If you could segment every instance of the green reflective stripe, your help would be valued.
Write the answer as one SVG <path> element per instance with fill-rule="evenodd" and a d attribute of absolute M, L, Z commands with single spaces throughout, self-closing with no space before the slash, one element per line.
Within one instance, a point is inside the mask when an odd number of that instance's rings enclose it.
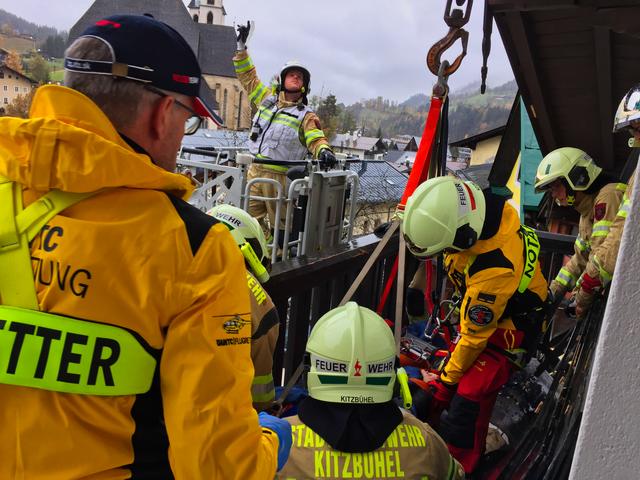
<path fill-rule="evenodd" d="M 235 72 L 237 73 L 243 73 L 249 70 L 254 66 L 252 61 L 250 57 L 240 60 L 233 60 Z"/>
<path fill-rule="evenodd" d="M 305 141 L 307 146 L 308 146 L 314 141 L 319 138 L 321 138 L 325 137 L 325 136 L 322 130 L 317 129 L 313 129 L 306 132 L 305 133 Z"/>
<path fill-rule="evenodd" d="M 579 235 L 576 239 L 575 244 L 580 251 L 585 252 L 589 250 L 590 248 L 590 243 L 585 241 Z"/>
<path fill-rule="evenodd" d="M 257 104 L 261 102 L 268 92 L 268 88 L 261 82 L 260 82 L 249 95 L 249 99 L 253 102 Z"/>
<path fill-rule="evenodd" d="M 253 380 L 251 389 L 253 402 L 265 402 L 274 399 L 275 395 L 275 391 L 273 379 L 272 374 L 267 374 L 269 375 L 255 376 Z"/>
<path fill-rule="evenodd" d="M 296 131 L 298 131 L 299 130 L 301 125 L 301 121 L 296 119 L 291 118 L 281 115 L 279 115 L 275 118 L 274 123 L 281 124 L 287 126 L 288 126 Z"/>
<path fill-rule="evenodd" d="M 281 172 L 285 173 L 289 170 L 287 166 L 278 165 L 266 164 L 262 164 L 261 166 L 266 169 L 271 170 L 277 172 Z"/>
<path fill-rule="evenodd" d="M 518 293 L 524 293 L 528 287 L 535 273 L 540 250 L 540 244 L 535 230 L 525 225 L 520 225 L 524 243 L 524 256 L 525 262 L 518 288 Z"/>
<path fill-rule="evenodd" d="M 599 274 L 604 283 L 609 283 L 612 279 L 612 274 L 605 270 L 597 256 L 598 255 L 594 255 L 593 260 L 594 265 L 598 268 Z"/>
<path fill-rule="evenodd" d="M 627 218 L 628 214 L 630 211 L 631 203 L 629 199 L 625 199 L 617 213 L 617 216 L 624 217 L 622 218 Z"/>
<path fill-rule="evenodd" d="M 258 114 L 260 118 L 268 122 L 270 121 L 274 113 L 274 111 L 262 106 L 260 106 L 258 110 Z"/>
<path fill-rule="evenodd" d="M 265 374 L 267 375 L 255 376 L 254 375 L 253 384 L 258 385 L 264 385 L 269 383 L 273 384 L 273 378 L 272 374 Z"/>
<path fill-rule="evenodd" d="M 617 183 L 616 186 L 616 190 L 624 192 L 626 192 L 627 188 L 627 184 L 623 183 Z"/>
<path fill-rule="evenodd" d="M 261 403 L 273 401 L 275 398 L 275 389 L 272 388 L 270 391 L 262 394 L 253 394 L 252 392 L 252 401 L 255 403 Z"/>
<path fill-rule="evenodd" d="M 569 289 L 574 282 L 575 282 L 575 278 L 567 269 L 563 267 L 559 272 L 555 279 L 555 281 L 559 283 Z"/>
<path fill-rule="evenodd" d="M 614 222 L 610 221 L 603 220 L 598 222 L 594 223 L 592 231 L 592 237 L 598 237 L 607 236 L 609 232 L 611 226 Z"/>
<path fill-rule="evenodd" d="M 5 306 L 0 306 L 0 383 L 23 386 L 67 393 L 109 396 L 137 394 L 147 392 L 152 384 L 156 361 L 130 332 L 118 327 L 25 309 Z"/>

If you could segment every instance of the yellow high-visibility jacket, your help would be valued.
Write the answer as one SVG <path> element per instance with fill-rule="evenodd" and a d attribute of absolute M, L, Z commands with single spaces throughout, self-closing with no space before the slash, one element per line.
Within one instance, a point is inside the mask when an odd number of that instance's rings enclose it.
<path fill-rule="evenodd" d="M 503 329 L 505 338 L 492 339 L 499 347 L 508 349 L 518 345 L 511 345 L 510 339 L 515 338 L 509 332 L 519 329 L 513 321 L 513 314 L 528 312 L 541 307 L 547 296 L 547 284 L 538 263 L 527 289 L 520 294 L 518 289 L 525 266 L 523 237 L 520 231 L 520 222 L 515 209 L 508 204 L 504 204 L 496 233 L 488 238 L 479 240 L 469 249 L 445 256 L 445 266 L 449 277 L 462 295 L 462 302 L 460 306 L 460 338 L 441 376 L 445 383 L 455 384 L 472 365 L 478 356 L 486 347 L 494 333 L 499 329 Z M 486 219 L 497 217 L 501 213 L 492 211 L 488 204 Z"/>
<path fill-rule="evenodd" d="M 170 467 L 176 479 L 272 479 L 276 470 L 278 441 L 275 433 L 261 429 L 251 402 L 252 366 L 250 356 L 250 303 L 242 257 L 227 228 L 185 202 L 192 188 L 188 179 L 155 166 L 147 155 L 135 151 L 116 131 L 102 111 L 84 95 L 62 86 L 43 86 L 37 90 L 28 119 L 0 117 L 0 174 L 25 186 L 26 204 L 53 187 L 71 192 L 106 190 L 78 203 L 55 216 L 32 243 L 31 253 L 40 310 L 115 326 L 131 331 L 158 358 L 157 376 L 149 392 L 139 395 L 95 396 L 0 384 L 0 442 L 2 446 L 0 473 L 1 479 L 124 479 L 144 473 L 147 478 L 170 478 Z M 87 354 L 82 345 L 75 344 L 72 354 Z"/>

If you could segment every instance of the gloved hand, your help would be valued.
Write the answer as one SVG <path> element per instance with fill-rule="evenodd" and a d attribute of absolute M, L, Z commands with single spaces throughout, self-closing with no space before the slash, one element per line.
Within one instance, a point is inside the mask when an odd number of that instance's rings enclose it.
<path fill-rule="evenodd" d="M 280 471 L 286 463 L 288 459 L 292 443 L 292 433 L 290 424 L 285 420 L 275 417 L 264 412 L 260 412 L 258 416 L 260 425 L 264 428 L 269 430 L 277 434 L 279 442 L 278 451 L 278 465 L 277 470 Z"/>
<path fill-rule="evenodd" d="M 321 170 L 327 170 L 334 167 L 337 162 L 336 158 L 333 152 L 329 148 L 325 148 L 321 150 L 318 156 L 319 163 Z"/>
<path fill-rule="evenodd" d="M 410 389 L 412 393 L 414 410 L 413 411 L 417 418 L 428 423 L 434 428 L 438 427 L 443 410 L 448 408 L 458 386 L 445 384 L 438 379 L 427 383 L 418 379 L 410 378 Z"/>
<path fill-rule="evenodd" d="M 591 277 L 589 274 L 585 273 L 581 276 L 580 289 L 589 294 L 594 294 L 599 292 L 602 288 L 602 284 L 599 277 Z"/>
<path fill-rule="evenodd" d="M 246 50 L 248 40 L 252 34 L 255 27 L 253 21 L 247 21 L 247 25 L 239 25 L 236 27 L 238 32 L 237 35 L 237 51 Z"/>

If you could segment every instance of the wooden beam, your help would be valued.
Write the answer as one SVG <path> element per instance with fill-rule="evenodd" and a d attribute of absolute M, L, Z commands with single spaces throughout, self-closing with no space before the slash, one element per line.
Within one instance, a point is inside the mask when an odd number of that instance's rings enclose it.
<path fill-rule="evenodd" d="M 599 125 L 601 144 L 601 158 L 595 158 L 600 166 L 606 169 L 613 169 L 615 161 L 614 157 L 613 138 L 611 128 L 613 116 L 612 87 L 611 44 L 611 33 L 608 28 L 596 26 L 594 30 L 595 55 L 598 99 L 599 119 Z"/>
<path fill-rule="evenodd" d="M 537 67 L 533 57 L 533 46 L 530 41 L 523 18 L 521 13 L 511 11 L 495 16 L 498 27 L 523 99 L 529 115 L 543 154 L 557 148 L 553 127 L 537 71 Z"/>
<path fill-rule="evenodd" d="M 546 10 L 553 10 L 569 8 L 579 8 L 578 4 L 579 0 L 486 0 L 494 13 L 533 11 Z"/>

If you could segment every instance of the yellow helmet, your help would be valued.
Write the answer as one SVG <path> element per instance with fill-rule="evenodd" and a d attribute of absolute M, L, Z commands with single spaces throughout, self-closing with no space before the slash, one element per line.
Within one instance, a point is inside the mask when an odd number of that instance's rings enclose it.
<path fill-rule="evenodd" d="M 472 182 L 461 180 L 451 176 L 446 176 L 430 179 L 421 184 L 409 198 L 406 205 L 402 226 L 403 234 L 409 249 L 415 256 L 424 258 L 432 256 L 446 249 L 463 250 L 470 248 L 480 236 L 485 221 L 485 197 L 479 186 Z"/>
<path fill-rule="evenodd" d="M 395 367 L 396 349 L 394 338 L 390 328 L 381 317 L 371 310 L 359 306 L 353 301 L 328 312 L 320 318 L 312 330 L 307 343 L 306 350 L 310 354 L 311 366 L 308 376 L 308 385 L 309 395 L 316 400 L 338 403 L 373 404 L 391 401 L 396 377 Z"/>
<path fill-rule="evenodd" d="M 602 171 L 602 168 L 598 167 L 592 158 L 585 151 L 572 147 L 563 147 L 552 151 L 544 157 L 538 167 L 535 182 L 535 186 L 536 190 L 546 190 L 552 183 L 558 179 L 563 179 L 572 190 L 577 191 L 583 191 L 589 188 Z"/>

